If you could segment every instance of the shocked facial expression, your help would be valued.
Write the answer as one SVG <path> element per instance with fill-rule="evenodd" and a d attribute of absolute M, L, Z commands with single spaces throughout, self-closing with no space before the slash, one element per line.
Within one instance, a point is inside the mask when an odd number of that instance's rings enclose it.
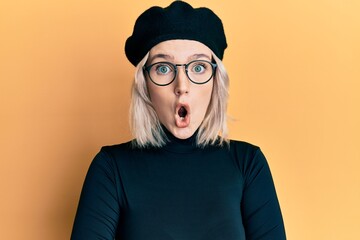
<path fill-rule="evenodd" d="M 185 71 L 185 66 L 178 66 L 175 79 L 169 85 L 160 86 L 151 81 L 149 75 L 146 75 L 147 83 L 151 101 L 161 123 L 176 137 L 180 139 L 186 139 L 192 136 L 202 123 L 208 108 L 212 93 L 213 87 L 213 77 L 207 82 L 203 84 L 198 84 L 190 81 Z M 200 42 L 189 40 L 170 40 L 159 43 L 149 51 L 149 58 L 146 64 L 146 67 L 158 62 L 168 62 L 174 64 L 185 64 L 197 60 L 201 60 L 211 62 L 212 57 L 212 53 L 210 49 Z M 188 71 L 192 71 L 201 72 L 204 66 L 201 65 L 189 66 Z M 166 65 L 165 68 L 160 67 L 155 71 L 160 71 L 159 74 L 165 73 L 169 70 Z"/>

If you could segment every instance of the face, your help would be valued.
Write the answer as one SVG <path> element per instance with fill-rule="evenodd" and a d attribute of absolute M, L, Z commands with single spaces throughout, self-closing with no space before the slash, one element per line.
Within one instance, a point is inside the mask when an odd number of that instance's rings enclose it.
<path fill-rule="evenodd" d="M 188 79 L 183 66 L 179 66 L 176 78 L 171 84 L 164 86 L 159 86 L 154 83 L 146 75 L 147 81 L 147 85 L 152 103 L 160 121 L 174 136 L 180 139 L 185 139 L 191 137 L 198 128 L 202 122 L 206 113 L 211 97 L 213 86 L 213 79 L 204 84 L 195 84 Z M 146 66 L 159 62 L 168 62 L 176 64 L 185 64 L 195 60 L 205 60 L 211 62 L 212 57 L 211 50 L 206 46 L 200 42 L 188 40 L 168 40 L 160 43 L 152 48 L 149 53 L 149 58 Z"/>

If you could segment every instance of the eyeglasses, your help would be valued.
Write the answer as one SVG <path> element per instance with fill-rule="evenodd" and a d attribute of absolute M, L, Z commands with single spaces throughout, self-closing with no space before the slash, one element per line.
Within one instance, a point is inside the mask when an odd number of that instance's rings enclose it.
<path fill-rule="evenodd" d="M 196 84 L 204 84 L 208 82 L 214 75 L 217 64 L 204 60 L 195 60 L 185 64 L 175 64 L 168 62 L 159 62 L 152 64 L 148 66 L 144 66 L 143 69 L 148 75 L 151 81 L 155 84 L 159 86 L 165 86 L 171 84 L 175 80 L 178 71 L 178 67 L 183 66 L 185 67 L 185 72 L 187 76 L 190 81 Z"/>

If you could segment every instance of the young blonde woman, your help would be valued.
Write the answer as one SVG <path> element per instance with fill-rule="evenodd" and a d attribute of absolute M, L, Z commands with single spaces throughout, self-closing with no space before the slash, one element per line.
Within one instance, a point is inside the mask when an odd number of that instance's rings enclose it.
<path fill-rule="evenodd" d="M 223 27 L 221 20 L 208 8 L 195 8 L 182 1 L 176 1 L 166 8 L 152 7 L 140 15 L 135 24 L 133 33 L 126 42 L 125 51 L 129 61 L 137 68 L 132 90 L 131 115 L 131 127 L 134 137 L 133 141 L 113 146 L 103 147 L 91 164 L 84 184 L 73 228 L 72 239 L 173 240 L 280 240 L 286 239 L 281 212 L 271 174 L 266 160 L 259 147 L 243 142 L 227 139 L 226 112 L 228 93 L 228 77 L 221 60 L 227 45 Z"/>

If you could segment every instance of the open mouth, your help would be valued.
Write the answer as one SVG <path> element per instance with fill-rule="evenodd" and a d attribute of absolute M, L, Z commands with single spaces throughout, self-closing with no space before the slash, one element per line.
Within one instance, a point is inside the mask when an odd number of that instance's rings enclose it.
<path fill-rule="evenodd" d="M 181 106 L 178 111 L 178 113 L 179 117 L 183 119 L 184 118 L 187 116 L 187 111 L 185 107 L 183 106 Z"/>
<path fill-rule="evenodd" d="M 176 108 L 177 109 L 176 114 L 176 118 L 175 116 L 176 122 L 175 120 L 177 127 L 181 128 L 185 128 L 185 127 L 189 126 L 190 122 L 190 109 L 188 105 L 186 104 L 178 104 Z"/>

